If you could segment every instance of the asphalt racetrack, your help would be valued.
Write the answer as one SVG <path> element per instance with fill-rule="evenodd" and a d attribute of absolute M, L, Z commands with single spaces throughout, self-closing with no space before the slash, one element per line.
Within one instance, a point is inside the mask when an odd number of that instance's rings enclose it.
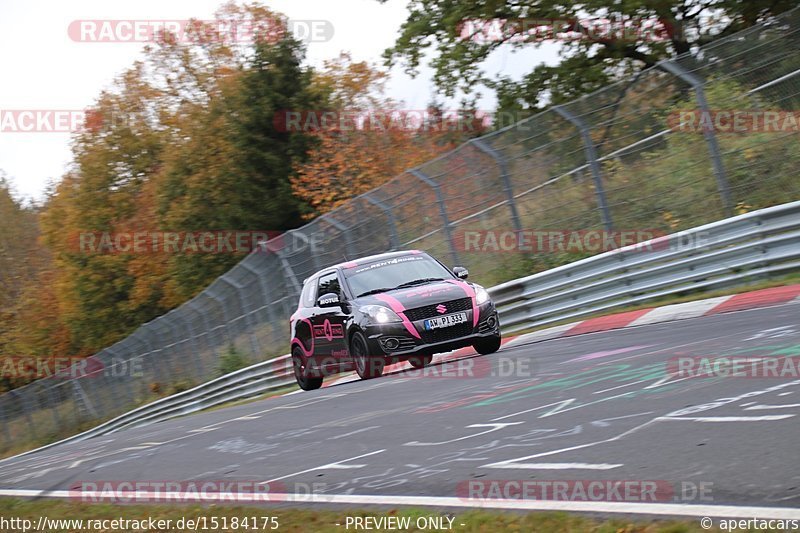
<path fill-rule="evenodd" d="M 362 503 L 404 503 L 403 497 L 435 497 L 469 502 L 470 498 L 522 498 L 506 489 L 527 482 L 562 482 L 572 500 L 577 496 L 570 491 L 590 480 L 654 482 L 659 488 L 657 504 L 800 508 L 800 377 L 729 376 L 687 377 L 675 372 L 679 360 L 741 356 L 800 356 L 800 304 L 791 304 L 525 344 L 524 339 L 509 343 L 496 354 L 481 357 L 461 351 L 421 372 L 395 372 L 370 381 L 342 381 L 317 391 L 301 392 L 216 410 L 80 442 L 64 444 L 0 463 L 0 487 L 7 496 L 21 490 L 62 491 L 90 482 L 173 480 L 222 480 L 267 484 L 273 492 L 304 493 L 363 497 Z M 567 502 L 565 509 L 584 510 L 579 503 Z M 597 510 L 616 512 L 609 506 Z"/>

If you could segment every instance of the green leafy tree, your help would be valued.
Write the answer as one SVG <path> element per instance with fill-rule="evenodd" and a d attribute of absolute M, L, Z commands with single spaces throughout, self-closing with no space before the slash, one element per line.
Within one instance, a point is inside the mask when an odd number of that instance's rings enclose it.
<path fill-rule="evenodd" d="M 611 82 L 652 66 L 662 59 L 693 50 L 697 47 L 760 22 L 769 16 L 780 13 L 796 6 L 796 0 L 633 0 L 629 1 L 591 0 L 576 3 L 559 0 L 486 1 L 460 0 L 410 0 L 408 16 L 394 45 L 383 54 L 389 66 L 401 60 L 409 73 L 415 74 L 430 49 L 435 47 L 435 53 L 430 54 L 436 86 L 447 96 L 453 96 L 458 89 L 470 92 L 483 83 L 497 92 L 500 111 L 516 112 L 537 109 L 567 101 L 600 88 Z M 503 76 L 491 80 L 481 71 L 481 66 L 493 51 L 505 44 L 517 49 L 541 44 L 541 40 L 524 33 L 526 21 L 544 19 L 568 21 L 581 37 L 563 41 L 560 51 L 561 61 L 556 65 L 536 65 L 519 82 Z M 609 19 L 637 21 L 660 21 L 658 33 L 645 31 L 617 38 L 612 34 L 590 31 L 585 21 L 604 17 Z M 474 21 L 504 21 L 501 31 L 486 32 L 487 25 L 464 24 Z"/>

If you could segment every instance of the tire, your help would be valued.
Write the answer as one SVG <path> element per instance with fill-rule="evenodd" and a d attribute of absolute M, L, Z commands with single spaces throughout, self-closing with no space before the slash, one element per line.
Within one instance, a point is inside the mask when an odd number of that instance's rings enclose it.
<path fill-rule="evenodd" d="M 323 382 L 323 377 L 314 377 L 306 375 L 306 371 L 303 354 L 299 347 L 295 346 L 292 351 L 292 360 L 295 378 L 299 386 L 302 390 L 308 391 L 318 389 L 320 388 Z"/>
<path fill-rule="evenodd" d="M 433 355 L 421 355 L 409 357 L 408 361 L 411 366 L 416 369 L 421 369 L 430 364 L 433 358 Z"/>
<path fill-rule="evenodd" d="M 381 376 L 385 365 L 385 360 L 381 357 L 370 357 L 368 353 L 368 346 L 365 337 L 361 332 L 357 331 L 353 335 L 350 342 L 350 352 L 354 360 L 357 373 L 361 379 L 365 380 Z"/>
<path fill-rule="evenodd" d="M 482 338 L 473 343 L 473 347 L 479 354 L 483 355 L 487 355 L 498 351 L 501 345 L 501 336 L 499 335 L 490 337 Z"/>

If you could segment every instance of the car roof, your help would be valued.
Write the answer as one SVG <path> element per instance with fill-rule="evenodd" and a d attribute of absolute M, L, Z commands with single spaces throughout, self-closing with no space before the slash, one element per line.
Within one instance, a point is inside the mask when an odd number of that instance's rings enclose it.
<path fill-rule="evenodd" d="M 320 270 L 303 280 L 303 284 L 309 280 L 316 277 L 321 273 L 330 271 L 335 269 L 340 270 L 343 268 L 351 268 L 360 264 L 366 264 L 378 261 L 397 257 L 401 257 L 416 254 L 425 254 L 425 252 L 418 250 L 406 250 L 402 251 L 388 252 L 385 253 L 362 257 L 342 262 L 325 268 Z"/>

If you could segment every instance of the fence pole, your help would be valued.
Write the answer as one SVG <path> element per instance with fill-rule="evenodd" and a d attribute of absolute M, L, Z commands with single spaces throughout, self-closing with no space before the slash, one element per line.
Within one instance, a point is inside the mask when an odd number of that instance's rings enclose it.
<path fill-rule="evenodd" d="M 0 408 L 0 416 L 2 416 L 2 424 L 4 437 L 4 441 L 7 447 L 11 447 L 12 442 L 9 425 L 9 418 L 7 414 L 9 410 L 5 405 L 3 408 Z M 7 396 L 2 399 L 3 404 L 7 403 Z"/>
<path fill-rule="evenodd" d="M 239 298 L 243 317 L 248 327 L 252 353 L 257 360 L 262 351 L 259 343 L 255 335 L 255 330 L 257 326 L 253 321 L 253 318 L 251 313 L 247 311 L 245 296 L 243 292 L 244 286 L 237 282 L 228 278 L 226 273 L 220 277 L 221 281 L 228 284 L 234 288 Z"/>
<path fill-rule="evenodd" d="M 710 128 L 703 128 L 703 134 L 709 149 L 718 189 L 726 216 L 733 216 L 733 206 L 730 194 L 730 189 L 715 132 Z M 679 78 L 692 86 L 694 90 L 699 108 L 703 114 L 710 117 L 710 111 L 703 87 L 704 82 L 686 70 L 676 62 L 669 60 L 662 60 L 656 64 L 657 67 Z"/>
<path fill-rule="evenodd" d="M 135 404 L 135 397 L 132 383 L 133 377 L 133 366 L 132 359 L 125 360 L 125 373 L 122 377 L 126 384 L 125 388 L 129 404 Z M 105 373 L 107 370 L 111 372 L 113 377 L 117 378 L 118 371 L 113 368 L 123 361 L 112 348 L 106 348 L 104 351 L 110 354 L 111 358 L 111 364 L 109 369 L 105 364 L 103 369 Z"/>
<path fill-rule="evenodd" d="M 451 226 L 447 213 L 445 204 L 441 189 L 439 184 L 424 173 L 417 169 L 411 169 L 408 172 L 433 189 L 436 196 L 441 218 L 443 223 L 443 227 L 449 246 L 453 265 L 460 265 L 460 260 L 452 233 Z"/>
<path fill-rule="evenodd" d="M 392 209 L 389 205 L 382 201 L 371 196 L 370 193 L 365 193 L 363 196 L 370 204 L 374 205 L 383 211 L 386 215 L 389 226 L 390 234 L 390 242 L 391 250 L 396 250 L 400 248 L 398 231 L 397 230 L 396 218 Z"/>
<path fill-rule="evenodd" d="M 586 123 L 580 118 L 561 106 L 554 106 L 551 109 L 573 125 L 579 130 L 584 146 L 584 152 L 592 174 L 595 187 L 597 201 L 601 214 L 602 221 L 604 226 L 607 231 L 613 231 L 613 224 L 605 193 L 600 166 L 598 161 L 596 148 L 594 142 L 591 137 L 590 130 Z"/>
<path fill-rule="evenodd" d="M 291 285 L 291 286 L 295 292 L 295 295 L 299 297 L 302 289 L 300 284 L 290 264 L 284 255 L 281 250 L 275 250 L 275 252 L 278 256 L 282 266 L 284 277 L 287 282 L 287 285 Z"/>
<path fill-rule="evenodd" d="M 205 345 L 210 352 L 213 358 L 218 358 L 219 354 L 215 345 L 211 340 L 210 336 L 212 330 L 206 314 L 199 308 L 195 298 L 186 303 L 187 308 L 193 311 L 200 316 L 203 322 L 204 330 Z M 201 371 L 203 372 L 203 376 L 206 376 L 207 370 L 203 361 L 202 356 L 198 353 Z M 192 322 L 187 320 L 187 325 L 190 327 L 195 338 L 198 338 L 191 323 Z"/>
<path fill-rule="evenodd" d="M 262 301 L 262 306 L 265 307 L 267 314 L 267 318 L 271 326 L 274 340 L 276 340 L 280 338 L 281 333 L 278 327 L 278 320 L 275 314 L 275 310 L 270 297 L 269 288 L 268 286 L 269 282 L 266 272 L 262 272 L 251 266 L 246 261 L 241 263 L 243 267 L 252 273 L 256 278 L 261 291 Z M 259 253 L 267 253 L 265 251 Z"/>
<path fill-rule="evenodd" d="M 319 218 L 327 222 L 342 233 L 345 239 L 346 252 L 349 257 L 346 259 L 355 259 L 358 255 L 353 246 L 352 239 L 350 232 L 350 227 L 335 219 L 327 214 L 323 214 Z"/>
<path fill-rule="evenodd" d="M 522 228 L 518 212 L 508 169 L 507 162 L 503 155 L 480 139 L 471 139 L 471 143 L 487 154 L 495 160 L 499 168 L 505 194 L 508 202 L 513 226 L 518 235 L 521 235 Z"/>
<path fill-rule="evenodd" d="M 204 292 L 208 298 L 212 300 L 221 307 L 223 312 L 224 326 L 228 339 L 228 344 L 235 347 L 234 337 L 231 328 L 231 321 L 227 306 L 225 304 L 225 300 L 216 294 L 214 285 L 207 287 Z"/>

